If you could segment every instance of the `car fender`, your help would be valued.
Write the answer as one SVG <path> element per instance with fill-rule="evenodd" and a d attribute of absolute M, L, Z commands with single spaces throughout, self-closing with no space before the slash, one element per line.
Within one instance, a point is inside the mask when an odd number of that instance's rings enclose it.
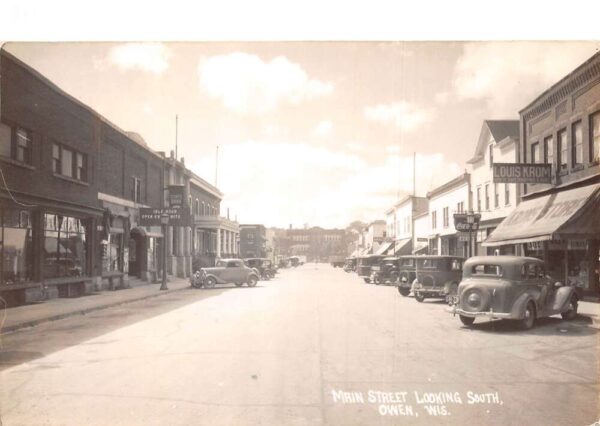
<path fill-rule="evenodd" d="M 555 311 L 561 312 L 567 309 L 572 296 L 575 294 L 575 288 L 568 286 L 561 286 L 556 292 L 554 303 L 552 309 Z"/>
<path fill-rule="evenodd" d="M 226 283 L 220 277 L 214 274 L 210 273 L 206 273 L 205 277 L 205 281 L 210 277 L 214 278 L 216 282 L 217 283 L 222 284 Z"/>
<path fill-rule="evenodd" d="M 255 277 L 258 282 L 260 279 L 259 274 L 252 272 L 248 274 L 246 278 L 246 282 L 247 282 L 251 279 L 249 278 Z"/>
<path fill-rule="evenodd" d="M 524 318 L 525 312 L 526 307 L 529 301 L 534 301 L 537 313 L 539 312 L 539 308 L 533 297 L 528 293 L 524 292 L 514 301 L 512 306 L 511 313 L 511 318 L 520 319 Z"/>

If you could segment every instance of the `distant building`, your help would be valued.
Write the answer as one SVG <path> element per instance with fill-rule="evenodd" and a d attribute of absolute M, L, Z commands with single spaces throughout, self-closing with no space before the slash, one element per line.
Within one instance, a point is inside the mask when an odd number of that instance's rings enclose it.
<path fill-rule="evenodd" d="M 307 261 L 311 262 L 328 261 L 331 255 L 345 256 L 347 247 L 346 238 L 346 231 L 343 229 L 327 229 L 319 227 L 307 227 L 302 229 L 291 229 L 286 230 L 286 236 L 288 247 L 287 255 L 302 255 L 307 257 Z"/>
<path fill-rule="evenodd" d="M 240 257 L 245 258 L 251 258 L 256 257 L 263 258 L 267 257 L 266 233 L 266 229 L 264 225 L 256 224 L 242 224 L 239 226 L 240 230 Z"/>

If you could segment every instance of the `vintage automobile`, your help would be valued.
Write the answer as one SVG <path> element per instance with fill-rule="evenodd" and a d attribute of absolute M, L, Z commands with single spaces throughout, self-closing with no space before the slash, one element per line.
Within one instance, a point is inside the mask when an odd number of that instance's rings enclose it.
<path fill-rule="evenodd" d="M 242 259 L 225 259 L 217 261 L 215 267 L 203 268 L 193 274 L 190 280 L 193 287 L 198 288 L 214 288 L 216 284 L 222 284 L 233 283 L 239 287 L 246 283 L 249 287 L 253 287 L 257 284 L 259 277 L 255 270 L 245 265 Z"/>
<path fill-rule="evenodd" d="M 566 320 L 573 320 L 577 315 L 578 297 L 573 287 L 565 286 L 546 275 L 544 262 L 536 258 L 512 256 L 483 256 L 471 258 L 464 263 L 463 277 L 458 289 L 458 294 L 451 299 L 451 306 L 447 309 L 454 315 L 458 314 L 462 324 L 471 326 L 476 318 L 501 319 L 517 320 L 521 328 L 530 329 L 538 318 L 559 314 Z"/>
<path fill-rule="evenodd" d="M 345 264 L 343 268 L 345 272 L 352 272 L 356 270 L 357 263 L 357 259 L 354 257 L 349 257 L 345 259 Z"/>
<path fill-rule="evenodd" d="M 398 276 L 397 287 L 398 291 L 401 295 L 406 297 L 410 294 L 413 283 L 416 277 L 416 260 L 419 256 L 413 256 L 408 255 L 404 256 L 400 256 L 398 259 Z"/>
<path fill-rule="evenodd" d="M 359 256 L 357 260 L 357 264 L 356 271 L 358 275 L 363 279 L 365 283 L 371 283 L 371 270 L 372 266 L 379 265 L 380 261 L 386 256 L 382 255 L 366 255 L 364 256 Z"/>
<path fill-rule="evenodd" d="M 399 258 L 397 257 L 388 256 L 383 258 L 378 265 L 372 266 L 371 271 L 371 281 L 376 284 L 381 284 L 388 283 L 395 284 L 398 279 L 398 270 Z"/>
<path fill-rule="evenodd" d="M 418 302 L 422 302 L 427 298 L 440 298 L 448 300 L 448 296 L 457 294 L 458 287 L 462 277 L 462 271 L 464 258 L 455 256 L 435 255 L 416 256 L 415 275 L 416 277 L 412 284 L 412 291 L 415 298 Z"/>
<path fill-rule="evenodd" d="M 276 272 L 270 260 L 265 258 L 248 258 L 244 259 L 244 263 L 249 267 L 255 270 L 258 274 L 261 279 L 265 280 L 269 280 L 274 277 Z"/>
<path fill-rule="evenodd" d="M 301 262 L 299 257 L 297 256 L 292 256 L 289 258 L 290 266 L 295 267 L 297 267 L 301 265 Z"/>

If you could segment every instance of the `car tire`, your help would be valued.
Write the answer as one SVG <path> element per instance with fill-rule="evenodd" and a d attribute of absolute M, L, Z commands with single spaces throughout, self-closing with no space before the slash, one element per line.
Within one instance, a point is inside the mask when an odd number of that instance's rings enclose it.
<path fill-rule="evenodd" d="M 475 318 L 461 315 L 459 315 L 459 318 L 463 325 L 467 326 L 471 326 L 474 322 Z"/>
<path fill-rule="evenodd" d="M 371 282 L 370 278 L 365 277 L 364 279 L 363 277 L 364 282 L 367 283 L 371 283 Z"/>
<path fill-rule="evenodd" d="M 421 303 L 425 300 L 425 296 L 420 293 L 416 292 L 414 297 L 417 302 Z"/>
<path fill-rule="evenodd" d="M 390 283 L 394 284 L 395 283 L 398 281 L 398 273 L 396 272 L 391 272 L 390 275 L 389 279 Z"/>
<path fill-rule="evenodd" d="M 210 277 L 206 278 L 204 285 L 205 288 L 214 288 L 216 284 L 216 281 L 214 277 Z"/>
<path fill-rule="evenodd" d="M 519 321 L 519 325 L 521 329 L 525 330 L 529 330 L 534 326 L 536 317 L 535 305 L 531 300 L 527 305 L 525 309 L 524 318 Z"/>
<path fill-rule="evenodd" d="M 379 274 L 375 274 L 373 278 L 373 280 L 374 284 L 378 285 L 381 284 L 381 280 Z"/>
<path fill-rule="evenodd" d="M 565 312 L 561 313 L 562 318 L 565 320 L 569 321 L 573 320 L 577 317 L 578 301 L 577 297 L 576 296 L 572 296 L 570 301 L 569 304 L 569 309 Z"/>
<path fill-rule="evenodd" d="M 402 296 L 407 297 L 408 297 L 410 293 L 410 289 L 399 287 L 398 286 L 398 291 Z"/>
<path fill-rule="evenodd" d="M 248 278 L 247 283 L 248 287 L 254 287 L 257 285 L 258 279 L 255 275 L 252 275 Z"/>

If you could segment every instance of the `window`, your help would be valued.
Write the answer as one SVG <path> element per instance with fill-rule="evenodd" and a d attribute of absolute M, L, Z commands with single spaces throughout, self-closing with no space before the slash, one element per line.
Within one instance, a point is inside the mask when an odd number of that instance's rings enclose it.
<path fill-rule="evenodd" d="M 6 157 L 25 164 L 32 164 L 32 139 L 31 132 L 21 127 L 12 127 L 2 123 L 0 123 L 0 156 Z"/>
<path fill-rule="evenodd" d="M 486 184 L 485 187 L 485 210 L 488 211 L 489 209 L 489 184 Z"/>
<path fill-rule="evenodd" d="M 87 269 L 86 252 L 87 246 L 86 241 L 86 227 L 82 220 L 76 218 L 48 213 L 44 215 L 44 255 L 43 274 L 44 278 L 82 276 L 86 275 Z"/>
<path fill-rule="evenodd" d="M 141 182 L 140 178 L 132 177 L 132 192 L 131 196 L 133 201 L 138 203 L 141 202 Z"/>
<path fill-rule="evenodd" d="M 82 153 L 77 152 L 67 147 L 60 144 L 54 143 L 52 146 L 52 171 L 57 174 L 84 182 L 88 182 L 87 163 L 87 155 Z"/>
<path fill-rule="evenodd" d="M 34 253 L 32 239 L 32 231 L 31 216 L 29 210 L 11 209 L 0 209 L 0 245 L 3 249 L 0 252 L 0 259 L 2 266 L 0 269 L 0 284 L 11 284 L 33 280 L 32 274 L 34 261 Z"/>
<path fill-rule="evenodd" d="M 12 129 L 7 125 L 3 123 L 0 123 L 0 156 L 8 158 L 12 158 Z"/>
<path fill-rule="evenodd" d="M 582 129 L 582 125 L 581 121 L 572 124 L 572 167 L 583 163 L 583 150 Z"/>
<path fill-rule="evenodd" d="M 17 128 L 15 134 L 16 132 L 16 160 L 27 164 L 31 164 L 31 146 L 32 144 L 30 132 L 26 131 L 27 130 L 21 128 Z"/>
<path fill-rule="evenodd" d="M 566 129 L 561 129 L 557 134 L 557 154 L 559 155 L 558 162 L 560 171 L 567 170 L 568 166 L 567 159 L 568 146 L 567 139 Z"/>
<path fill-rule="evenodd" d="M 553 164 L 554 156 L 553 138 L 554 137 L 550 136 L 544 139 L 544 163 L 552 165 Z"/>
<path fill-rule="evenodd" d="M 462 213 L 464 210 L 464 202 L 460 201 L 462 202 L 457 203 L 457 211 L 458 213 Z"/>
<path fill-rule="evenodd" d="M 596 162 L 600 161 L 600 112 L 597 112 L 590 117 L 590 162 Z"/>
<path fill-rule="evenodd" d="M 504 188 L 505 186 L 505 205 L 509 205 L 510 201 L 510 187 L 508 183 L 505 183 Z"/>
<path fill-rule="evenodd" d="M 500 203 L 500 195 L 498 189 L 498 184 L 496 183 L 494 183 L 494 207 L 497 208 L 499 207 Z"/>
<path fill-rule="evenodd" d="M 531 145 L 531 163 L 535 164 L 540 163 L 540 149 L 539 142 L 536 142 Z"/>
<path fill-rule="evenodd" d="M 481 212 L 481 187 L 478 187 L 477 190 L 477 211 L 480 212 Z"/>
<path fill-rule="evenodd" d="M 108 239 L 103 243 L 102 262 L 102 270 L 106 272 L 115 271 L 121 271 L 122 269 L 120 266 L 121 261 L 122 239 L 123 235 L 116 233 L 110 233 Z"/>
<path fill-rule="evenodd" d="M 193 204 L 192 197 L 190 194 L 188 197 L 188 203 L 190 214 L 193 214 Z"/>
<path fill-rule="evenodd" d="M 436 211 L 432 211 L 431 215 L 432 221 L 432 229 L 436 229 L 437 225 L 437 213 Z"/>
<path fill-rule="evenodd" d="M 498 265 L 480 264 L 478 265 L 474 265 L 471 270 L 471 275 L 488 275 L 500 277 L 502 276 L 502 268 Z"/>
<path fill-rule="evenodd" d="M 489 147 L 489 162 L 491 168 L 493 165 L 493 144 L 490 144 Z"/>
<path fill-rule="evenodd" d="M 444 207 L 443 210 L 443 224 L 444 228 L 447 228 L 449 225 L 449 209 L 448 207 Z"/>
<path fill-rule="evenodd" d="M 195 209 L 195 213 L 196 215 L 200 215 L 200 203 L 198 199 L 196 199 L 195 204 L 196 204 Z"/>
<path fill-rule="evenodd" d="M 206 215 L 206 206 L 204 200 L 202 203 L 202 214 L 203 216 Z"/>

